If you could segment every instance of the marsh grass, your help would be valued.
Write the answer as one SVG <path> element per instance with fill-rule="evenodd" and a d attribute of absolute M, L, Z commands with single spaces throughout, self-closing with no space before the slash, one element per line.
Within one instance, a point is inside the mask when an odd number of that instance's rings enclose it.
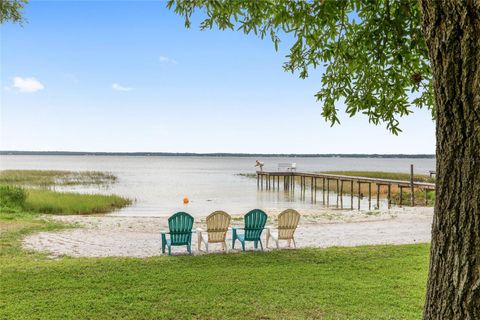
<path fill-rule="evenodd" d="M 255 173 L 238 173 L 234 175 L 248 178 L 256 178 L 257 174 Z"/>
<path fill-rule="evenodd" d="M 0 172 L 0 191 L 4 191 L 20 190 L 26 193 L 26 199 L 20 203 L 15 205 L 2 200 L 2 206 L 5 210 L 4 211 L 20 208 L 33 212 L 51 214 L 84 214 L 107 213 L 124 207 L 131 204 L 131 200 L 115 195 L 87 194 L 72 192 L 60 192 L 46 189 L 57 186 L 79 186 L 102 185 L 114 183 L 118 178 L 112 174 L 107 172 L 91 171 L 69 171 L 47 170 L 5 170 Z"/>
<path fill-rule="evenodd" d="M 21 249 L 21 238 L 33 232 L 59 230 L 66 227 L 33 214 L 19 213 L 15 215 L 0 215 L 0 315 L 1 319 L 73 319 L 405 319 L 421 319 L 428 265 L 428 244 L 392 246 L 370 246 L 345 248 L 286 250 L 195 256 L 153 257 L 144 259 L 128 258 L 69 258 L 49 259 L 46 254 Z"/>
<path fill-rule="evenodd" d="M 60 192 L 42 189 L 27 189 L 27 198 L 24 206 L 27 211 L 50 214 L 84 214 L 107 213 L 122 208 L 131 204 L 131 200 L 115 195 L 83 194 L 72 192 Z"/>
<path fill-rule="evenodd" d="M 78 186 L 101 185 L 106 185 L 116 182 L 117 178 L 116 176 L 107 172 L 93 171 L 70 171 L 48 170 L 2 170 L 0 173 L 0 184 L 16 185 L 23 186 L 47 187 L 58 186 Z"/>

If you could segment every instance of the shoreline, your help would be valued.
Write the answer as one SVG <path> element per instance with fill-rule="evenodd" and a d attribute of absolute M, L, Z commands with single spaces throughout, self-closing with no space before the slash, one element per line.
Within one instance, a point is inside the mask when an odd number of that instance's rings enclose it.
<path fill-rule="evenodd" d="M 79 257 L 133 257 L 142 258 L 162 255 L 161 248 L 160 232 L 168 228 L 166 217 L 130 217 L 109 215 L 97 216 L 89 216 L 43 216 L 54 221 L 77 225 L 78 227 L 55 232 L 42 232 L 27 236 L 22 241 L 23 248 L 44 252 L 52 258 L 64 256 Z M 424 243 L 430 241 L 431 224 L 433 217 L 433 207 L 407 207 L 376 211 L 346 211 L 323 209 L 300 210 L 302 217 L 295 236 L 298 248 L 314 247 L 321 248 L 336 246 L 346 246 Z M 276 227 L 275 217 L 283 210 L 274 208 L 265 210 L 269 216 L 268 226 Z M 204 250 L 198 253 L 196 234 L 192 234 L 192 247 L 194 255 L 205 254 Z M 232 226 L 240 226 L 244 223 L 241 215 L 232 215 Z M 204 227 L 204 216 L 195 217 L 194 230 L 199 227 Z M 236 249 L 231 251 L 231 232 L 227 232 L 228 252 L 238 252 L 239 243 L 236 244 Z M 172 254 L 186 254 L 185 247 L 173 247 Z M 211 245 L 210 253 L 223 252 L 220 245 Z M 262 236 L 265 250 L 273 250 L 273 243 L 270 243 L 269 248 L 265 248 L 265 232 Z M 246 250 L 253 250 L 253 244 L 247 243 Z M 280 248 L 286 248 L 286 243 L 280 242 Z"/>

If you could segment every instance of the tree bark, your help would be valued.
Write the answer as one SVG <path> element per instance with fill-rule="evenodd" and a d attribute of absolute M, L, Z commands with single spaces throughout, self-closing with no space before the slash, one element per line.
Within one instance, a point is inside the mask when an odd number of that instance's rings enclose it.
<path fill-rule="evenodd" d="M 432 67 L 437 124 L 436 129 L 436 150 L 437 160 L 436 201 L 432 232 L 429 274 L 424 312 L 424 319 L 480 319 L 480 0 L 420 0 L 423 17 L 423 29 Z"/>

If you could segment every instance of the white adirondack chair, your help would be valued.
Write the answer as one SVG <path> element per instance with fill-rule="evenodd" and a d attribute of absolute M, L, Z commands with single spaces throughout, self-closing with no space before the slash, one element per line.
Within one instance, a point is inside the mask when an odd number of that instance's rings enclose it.
<path fill-rule="evenodd" d="M 274 235 L 272 231 L 273 228 L 269 227 L 266 228 L 266 244 L 267 248 L 271 237 L 274 240 L 278 249 L 279 247 L 279 240 L 288 240 L 288 246 L 291 247 L 291 241 L 296 249 L 296 242 L 295 244 L 294 234 L 298 225 L 300 218 L 300 214 L 295 210 L 291 209 L 287 209 L 280 213 L 278 217 L 278 229 L 277 236 Z"/>
<path fill-rule="evenodd" d="M 208 237 L 204 237 L 204 232 L 206 231 L 199 228 L 197 228 L 198 240 L 198 250 L 201 251 L 201 245 L 202 241 L 205 244 L 206 252 L 208 252 L 208 243 L 221 243 L 224 251 L 228 252 L 226 241 L 226 234 L 230 225 L 231 217 L 230 215 L 223 211 L 215 211 L 209 215 L 206 219 L 207 228 L 206 232 Z"/>

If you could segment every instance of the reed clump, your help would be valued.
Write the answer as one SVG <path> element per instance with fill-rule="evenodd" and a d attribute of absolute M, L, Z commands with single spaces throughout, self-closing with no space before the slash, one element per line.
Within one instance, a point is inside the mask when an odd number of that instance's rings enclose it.
<path fill-rule="evenodd" d="M 107 213 L 122 208 L 131 204 L 131 200 L 115 195 L 88 194 L 84 194 L 73 192 L 60 192 L 42 189 L 29 189 L 27 192 L 28 195 L 25 202 L 25 210 L 35 212 L 49 214 L 84 214 Z"/>

